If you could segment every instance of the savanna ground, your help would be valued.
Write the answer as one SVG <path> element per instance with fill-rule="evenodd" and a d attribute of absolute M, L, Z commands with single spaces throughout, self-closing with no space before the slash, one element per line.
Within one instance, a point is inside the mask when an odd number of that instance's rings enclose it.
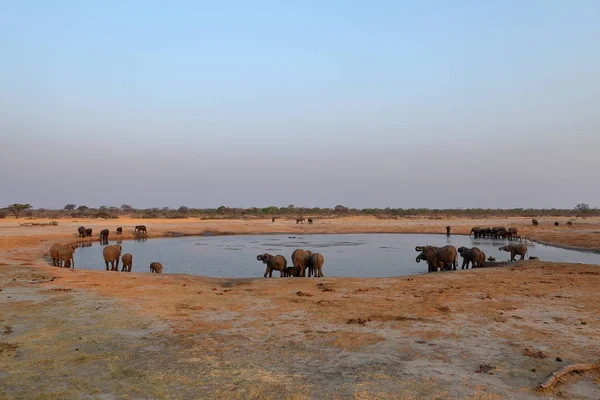
<path fill-rule="evenodd" d="M 214 233 L 443 233 L 448 224 L 456 234 L 467 234 L 472 226 L 513 226 L 538 241 L 568 247 L 600 250 L 600 218 L 577 219 L 572 229 L 564 226 L 567 219 L 540 219 L 540 226 L 532 228 L 530 219 L 475 220 L 379 219 L 367 217 L 316 220 L 314 224 L 296 225 L 294 220 L 174 220 L 59 220 L 59 226 L 18 226 L 27 220 L 0 220 L 0 399 L 160 398 L 289 399 L 319 398 L 470 399 L 600 398 L 600 371 L 571 375 L 549 392 L 538 393 L 535 388 L 551 373 L 571 363 L 600 362 L 600 268 L 596 266 L 525 261 L 503 267 L 393 278 L 219 279 L 167 274 L 157 275 L 146 272 L 123 273 L 61 269 L 49 266 L 44 256 L 52 243 L 76 240 L 76 228 L 82 224 L 95 230 L 123 226 L 125 239 L 133 237 L 133 226 L 145 223 L 151 236 Z"/>

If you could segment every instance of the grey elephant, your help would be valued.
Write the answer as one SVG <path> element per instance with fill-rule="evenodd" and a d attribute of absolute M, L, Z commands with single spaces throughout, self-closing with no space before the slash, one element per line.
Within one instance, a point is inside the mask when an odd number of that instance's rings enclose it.
<path fill-rule="evenodd" d="M 309 258 L 312 254 L 312 251 L 306 251 L 302 249 L 297 249 L 292 253 L 291 258 L 294 270 L 293 269 L 294 275 L 292 276 L 306 277 L 306 264 Z"/>
<path fill-rule="evenodd" d="M 507 245 L 499 248 L 500 251 L 504 251 L 512 253 L 511 254 L 510 261 L 515 261 L 515 257 L 516 255 L 520 255 L 521 256 L 520 260 L 524 260 L 526 254 L 528 250 L 527 246 L 524 244 L 509 244 Z"/>
<path fill-rule="evenodd" d="M 509 228 L 508 227 L 507 233 L 508 231 L 508 239 L 517 239 L 518 237 L 518 229 L 513 227 Z"/>
<path fill-rule="evenodd" d="M 100 233 L 100 238 L 101 242 L 106 243 L 108 243 L 108 239 L 109 233 L 110 231 L 107 229 L 103 229 Z"/>
<path fill-rule="evenodd" d="M 85 236 L 87 237 L 91 237 L 93 232 L 92 228 L 86 228 L 85 231 Z"/>
<path fill-rule="evenodd" d="M 162 273 L 163 267 L 161 263 L 159 262 L 152 262 L 150 265 L 150 271 L 153 273 Z"/>
<path fill-rule="evenodd" d="M 131 272 L 132 266 L 132 262 L 133 258 L 131 254 L 130 253 L 126 253 L 122 256 L 121 261 L 122 259 L 122 269 L 121 271 Z"/>
<path fill-rule="evenodd" d="M 297 217 L 296 220 L 296 224 L 300 223 L 304 224 L 304 219 L 305 221 L 304 217 Z"/>
<path fill-rule="evenodd" d="M 86 235 L 86 228 L 84 226 L 80 226 L 78 229 L 79 238 L 80 237 L 85 237 Z"/>
<path fill-rule="evenodd" d="M 111 263 L 111 271 L 118 271 L 119 260 L 121 255 L 122 249 L 121 245 L 110 245 L 103 248 L 103 255 L 106 266 L 106 270 L 109 270 L 108 264 Z"/>
<path fill-rule="evenodd" d="M 539 223 L 537 219 L 532 219 L 532 225 L 537 226 Z"/>
<path fill-rule="evenodd" d="M 439 268 L 456 270 L 457 264 L 457 249 L 453 246 L 449 245 L 440 248 L 433 246 L 416 246 L 414 250 L 422 252 L 416 257 L 416 262 L 419 263 L 422 259 L 428 263 L 428 271 L 431 272 L 435 271 Z"/>
<path fill-rule="evenodd" d="M 308 272 L 308 277 L 314 276 L 317 277 L 324 277 L 322 270 L 324 262 L 324 256 L 319 253 L 314 253 L 310 255 L 306 264 Z"/>
<path fill-rule="evenodd" d="M 118 235 L 122 235 L 122 232 L 123 228 L 121 227 L 117 227 L 116 230 L 116 234 Z"/>
<path fill-rule="evenodd" d="M 287 261 L 284 256 L 280 255 L 273 256 L 273 255 L 266 253 L 256 257 L 256 259 L 262 262 L 267 265 L 266 271 L 265 271 L 264 275 L 265 279 L 267 276 L 272 277 L 273 270 L 280 271 L 280 277 L 284 277 L 287 276 Z"/>
<path fill-rule="evenodd" d="M 486 257 L 485 253 L 476 247 L 470 248 L 463 247 L 459 247 L 457 251 L 463 259 L 463 261 L 461 269 L 468 269 L 471 262 L 471 268 L 476 268 L 485 267 L 485 261 Z"/>
<path fill-rule="evenodd" d="M 137 225 L 135 228 L 135 234 L 147 233 L 147 229 L 145 225 Z"/>

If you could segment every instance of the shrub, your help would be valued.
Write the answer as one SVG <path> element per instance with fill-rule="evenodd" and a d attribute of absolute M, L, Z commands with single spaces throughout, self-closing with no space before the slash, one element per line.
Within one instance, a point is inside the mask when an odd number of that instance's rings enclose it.
<path fill-rule="evenodd" d="M 8 213 L 6 210 L 0 210 L 0 219 L 2 219 L 6 218 L 6 217 Z"/>

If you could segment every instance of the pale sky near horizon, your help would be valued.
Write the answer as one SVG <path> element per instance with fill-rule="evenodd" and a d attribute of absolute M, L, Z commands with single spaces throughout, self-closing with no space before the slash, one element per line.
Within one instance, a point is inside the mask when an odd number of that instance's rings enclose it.
<path fill-rule="evenodd" d="M 18 1 L 0 0 L 0 207 L 17 202 L 45 208 L 62 208 L 67 202 L 91 206 L 131 204 L 136 207 L 251 207 L 280 206 L 333 207 L 339 203 L 349 207 L 508 208 L 571 208 L 583 202 L 600 208 L 600 1 L 428 1 L 410 2 L 310 1 L 296 2 L 256 1 Z"/>

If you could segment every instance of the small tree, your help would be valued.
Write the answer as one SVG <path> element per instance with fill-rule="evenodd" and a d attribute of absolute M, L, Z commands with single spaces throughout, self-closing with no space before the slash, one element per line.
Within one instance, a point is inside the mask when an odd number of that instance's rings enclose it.
<path fill-rule="evenodd" d="M 85 205 L 80 205 L 82 206 L 77 207 L 78 210 L 83 213 L 84 212 L 90 208 Z"/>
<path fill-rule="evenodd" d="M 178 212 L 180 213 L 184 213 L 184 214 L 189 212 L 189 211 L 188 207 L 182 205 L 182 206 L 179 207 Z"/>
<path fill-rule="evenodd" d="M 335 205 L 334 211 L 337 213 L 343 213 L 348 212 L 348 208 L 342 205 L 337 205 L 336 207 Z"/>
<path fill-rule="evenodd" d="M 8 211 L 12 212 L 15 216 L 15 218 L 18 218 L 21 211 L 28 210 L 32 208 L 33 207 L 29 204 L 20 204 L 17 203 L 10 205 L 7 207 Z"/>
<path fill-rule="evenodd" d="M 77 207 L 76 206 L 75 204 L 67 204 L 66 206 L 65 204 L 64 210 L 72 211 L 73 210 Z"/>
<path fill-rule="evenodd" d="M 132 212 L 134 211 L 134 207 L 130 206 L 132 205 L 123 204 L 121 207 L 121 210 L 125 212 Z"/>
<path fill-rule="evenodd" d="M 581 204 L 577 204 L 574 208 L 575 211 L 583 212 L 587 212 L 590 210 L 590 206 L 588 204 L 584 203 L 579 203 Z"/>

